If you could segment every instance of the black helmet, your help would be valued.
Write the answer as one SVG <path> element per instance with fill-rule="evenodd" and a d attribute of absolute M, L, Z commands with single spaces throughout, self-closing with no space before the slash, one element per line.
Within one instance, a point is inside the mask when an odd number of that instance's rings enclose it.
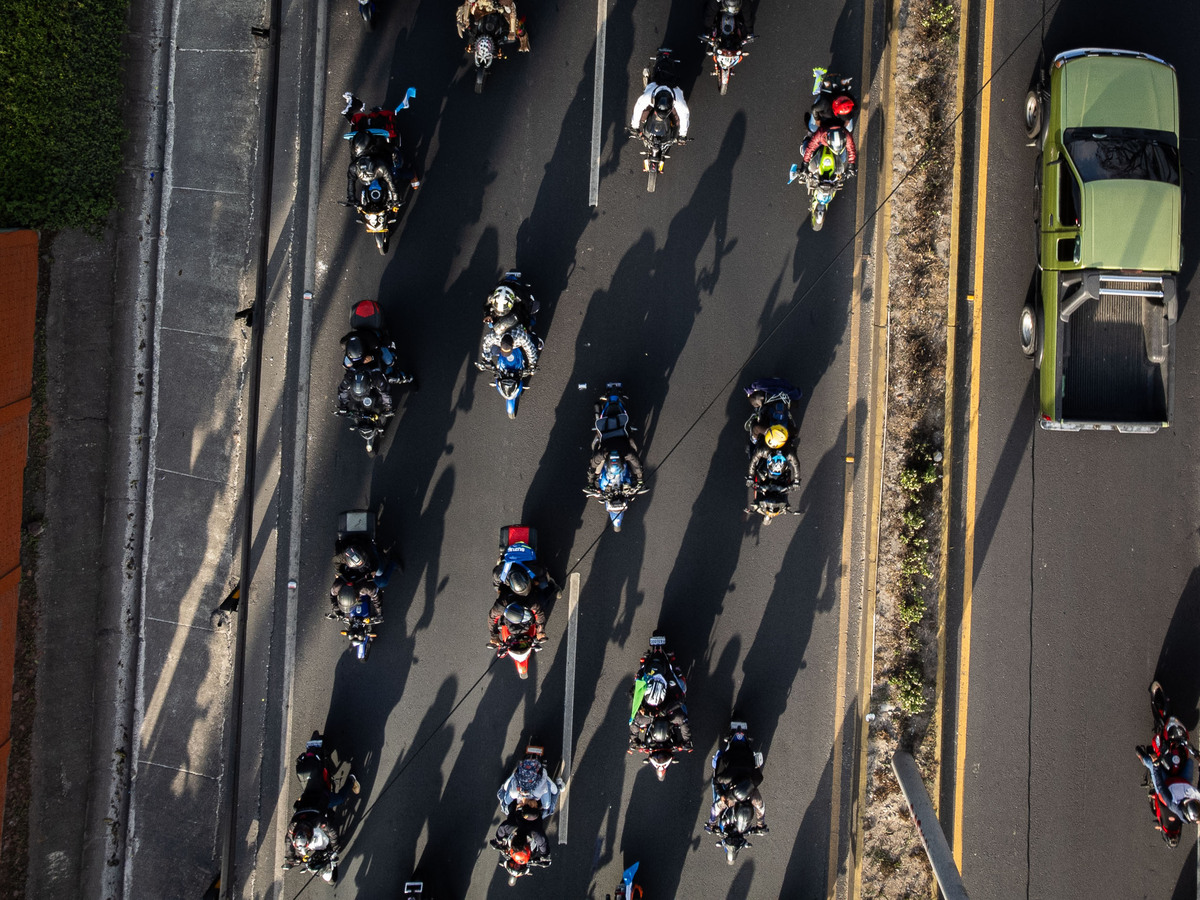
<path fill-rule="evenodd" d="M 527 821 L 536 821 L 541 817 L 539 807 L 536 803 L 524 805 L 521 810 L 521 817 Z"/>
<path fill-rule="evenodd" d="M 364 343 L 361 337 L 357 334 L 349 337 L 346 343 L 345 356 L 353 363 L 361 362 L 365 355 L 365 350 Z"/>
<path fill-rule="evenodd" d="M 360 131 L 355 134 L 351 144 L 352 156 L 355 160 L 368 154 L 372 147 L 373 143 L 372 135 L 366 131 Z"/>
<path fill-rule="evenodd" d="M 501 338 L 499 344 L 501 351 L 506 354 L 510 353 L 513 349 L 514 343 L 512 336 L 506 332 Z"/>
<path fill-rule="evenodd" d="M 751 806 L 747 803 L 739 803 L 734 811 L 733 820 L 735 827 L 738 832 L 745 832 L 750 828 L 754 818 L 754 814 Z"/>
<path fill-rule="evenodd" d="M 342 556 L 345 563 L 349 568 L 357 569 L 365 567 L 368 563 L 364 549 L 357 544 L 353 543 L 349 543 L 342 549 Z"/>
<path fill-rule="evenodd" d="M 743 777 L 734 783 L 731 792 L 736 801 L 743 802 L 748 800 L 754 788 L 753 780 L 748 777 Z"/>
<path fill-rule="evenodd" d="M 531 579 L 527 570 L 523 567 L 514 565 L 510 569 L 507 581 L 508 585 L 515 595 L 524 596 L 529 595 L 532 585 Z"/>
<path fill-rule="evenodd" d="M 340 608 L 347 612 L 353 608 L 357 602 L 358 593 L 352 585 L 344 584 L 340 588 L 337 597 L 337 601 Z"/>
<path fill-rule="evenodd" d="M 359 372 L 352 381 L 350 388 L 352 395 L 360 400 L 368 396 L 370 392 L 370 387 L 365 376 Z"/>
<path fill-rule="evenodd" d="M 648 731 L 648 740 L 654 743 L 666 743 L 670 741 L 671 735 L 670 723 L 661 718 L 657 718 L 650 725 Z"/>
<path fill-rule="evenodd" d="M 504 615 L 505 620 L 512 625 L 520 625 L 527 621 L 529 613 L 525 607 L 518 603 L 513 602 L 505 608 Z"/>
<path fill-rule="evenodd" d="M 668 113 L 672 108 L 674 100 L 673 92 L 670 88 L 664 87 L 660 87 L 655 93 L 653 97 L 653 105 L 656 111 L 662 114 Z"/>

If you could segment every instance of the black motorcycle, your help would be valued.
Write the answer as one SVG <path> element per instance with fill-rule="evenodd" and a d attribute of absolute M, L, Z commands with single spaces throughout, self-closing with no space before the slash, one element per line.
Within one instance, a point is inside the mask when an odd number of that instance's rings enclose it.
<path fill-rule="evenodd" d="M 410 102 L 416 95 L 416 89 L 409 87 L 403 101 L 393 111 L 379 107 L 353 115 L 352 130 L 342 136 L 351 141 L 364 132 L 372 136 L 371 156 L 391 161 L 391 176 L 399 195 L 395 197 L 381 179 L 373 178 L 368 182 L 360 182 L 355 191 L 353 200 L 339 201 L 340 205 L 353 207 L 357 214 L 357 221 L 365 226 L 367 233 L 374 236 L 379 254 L 386 254 L 402 208 L 410 199 L 417 183 L 411 168 L 405 166 L 396 119 L 397 112 L 408 108 Z M 360 157 L 353 157 L 352 164 L 357 163 Z M 364 19 L 370 21 L 364 11 Z"/>
<path fill-rule="evenodd" d="M 345 371 L 343 382 L 339 389 L 339 402 L 334 414 L 345 416 L 350 421 L 350 429 L 357 432 L 365 440 L 367 453 L 373 455 L 389 421 L 394 415 L 392 386 L 415 384 L 414 378 L 400 369 L 397 362 L 395 345 L 387 334 L 381 308 L 374 300 L 362 300 L 353 304 L 350 316 L 351 331 L 340 340 L 344 348 L 343 364 Z M 366 356 L 352 358 L 350 351 L 351 346 L 365 348 Z M 382 395 L 387 391 L 386 404 Z"/>
<path fill-rule="evenodd" d="M 651 105 L 648 115 L 638 131 L 633 133 L 643 142 L 643 170 L 647 175 L 647 192 L 654 192 L 658 174 L 662 173 L 671 146 L 686 143 L 687 139 L 679 136 L 677 125 L 671 121 L 673 109 L 663 112 L 656 109 Z M 653 59 L 653 69 L 643 68 L 643 88 L 647 88 L 651 81 L 659 85 L 673 90 L 679 84 L 675 69 L 675 61 L 669 48 L 660 48 Z"/>
<path fill-rule="evenodd" d="M 301 795 L 294 805 L 295 813 L 289 828 L 289 839 L 293 841 L 294 864 L 305 872 L 318 875 L 328 883 L 335 883 L 338 875 L 338 861 L 331 845 L 313 840 L 307 830 L 303 841 L 295 833 L 297 821 L 328 825 L 328 817 L 335 794 L 333 776 L 335 769 L 326 750 L 323 737 L 319 731 L 314 731 L 303 753 L 297 758 L 295 766 L 296 776 L 303 786 Z M 347 774 L 354 793 L 358 793 L 358 785 L 352 774 Z M 290 868 L 292 864 L 285 864 L 285 868 Z"/>

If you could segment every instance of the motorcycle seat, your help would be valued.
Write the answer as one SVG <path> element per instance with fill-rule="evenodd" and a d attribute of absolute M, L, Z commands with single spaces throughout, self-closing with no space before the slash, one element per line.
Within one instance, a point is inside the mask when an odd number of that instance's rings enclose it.
<path fill-rule="evenodd" d="M 603 441 L 614 437 L 625 436 L 627 429 L 629 418 L 627 414 L 622 413 L 617 416 L 599 418 L 595 423 L 595 429 Z"/>

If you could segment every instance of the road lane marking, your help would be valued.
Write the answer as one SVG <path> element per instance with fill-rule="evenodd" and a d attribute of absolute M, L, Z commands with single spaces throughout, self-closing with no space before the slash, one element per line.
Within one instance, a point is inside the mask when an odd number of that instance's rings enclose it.
<path fill-rule="evenodd" d="M 589 205 L 594 208 L 598 205 L 599 175 L 600 158 L 602 139 L 602 115 L 606 36 L 607 0 L 597 0 L 597 10 L 594 82 L 595 86 L 592 127 L 592 153 L 589 189 Z"/>
<path fill-rule="evenodd" d="M 558 830 L 558 843 L 565 846 L 568 841 L 568 791 L 571 777 L 575 678 L 576 668 L 578 621 L 578 597 L 580 589 L 580 572 L 571 572 L 568 581 L 568 617 L 563 729 L 563 771 L 564 785 L 560 802 Z"/>
<path fill-rule="evenodd" d="M 980 389 L 980 365 L 987 188 L 987 168 L 989 145 L 994 3 L 985 4 L 984 41 L 981 71 L 984 81 L 980 97 L 979 161 L 976 180 L 978 201 L 976 216 L 974 272 L 973 281 L 970 397 L 968 409 L 968 441 L 964 515 L 965 519 L 963 608 L 960 632 L 959 680 L 956 715 L 955 804 L 953 826 L 953 850 L 960 874 L 963 868 L 963 805 L 966 751 L 971 632 L 975 521 L 977 496 L 978 446 L 978 416 Z"/>
<path fill-rule="evenodd" d="M 866 179 L 862 178 L 857 184 L 853 275 L 850 308 L 850 337 L 847 396 L 844 489 L 837 663 L 835 671 L 834 736 L 831 765 L 831 810 L 827 880 L 827 889 L 831 900 L 836 896 L 837 875 L 841 855 L 843 746 L 848 736 L 844 730 L 851 593 L 852 524 L 854 520 L 854 482 L 857 465 L 857 426 L 860 332 L 863 323 L 862 308 L 863 249 L 865 229 L 863 225 L 866 212 Z M 863 30 L 862 61 L 870 60 L 874 4 L 866 3 Z M 867 146 L 869 117 L 860 117 L 858 140 L 863 147 Z M 871 100 L 870 84 L 862 86 L 861 108 L 867 108 Z M 854 847 L 858 820 L 852 816 L 850 830 L 850 846 Z M 863 451 L 869 469 L 873 461 L 873 448 L 868 446 Z"/>
<path fill-rule="evenodd" d="M 960 267 L 962 171 L 963 167 L 964 104 L 969 10 L 969 0 L 960 0 L 957 80 L 955 98 L 954 160 L 950 222 L 950 252 L 948 278 L 947 313 L 946 376 L 945 380 L 942 495 L 941 558 L 938 575 L 937 642 L 938 649 L 935 682 L 933 765 L 935 775 L 931 798 L 935 809 L 940 815 L 945 709 L 945 682 L 947 646 L 946 611 L 948 594 L 950 531 L 953 498 L 955 401 L 956 381 L 958 272 Z"/>

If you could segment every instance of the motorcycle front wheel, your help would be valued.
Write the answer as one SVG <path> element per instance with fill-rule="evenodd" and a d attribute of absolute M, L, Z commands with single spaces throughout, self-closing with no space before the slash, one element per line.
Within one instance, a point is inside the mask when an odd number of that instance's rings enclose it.
<path fill-rule="evenodd" d="M 377 233 L 375 236 L 376 245 L 378 250 L 381 255 L 386 255 L 389 243 L 387 234 Z"/>
<path fill-rule="evenodd" d="M 374 2 L 362 3 L 360 1 L 359 8 L 360 14 L 368 30 L 373 30 L 374 24 L 373 20 L 375 9 Z"/>
<path fill-rule="evenodd" d="M 825 215 L 825 207 L 820 204 L 815 204 L 812 210 L 811 223 L 814 232 L 820 231 L 823 227 Z"/>
<path fill-rule="evenodd" d="M 719 83 L 719 93 L 722 97 L 726 95 L 730 77 L 730 73 L 728 69 L 720 68 Z"/>
<path fill-rule="evenodd" d="M 647 192 L 655 192 L 657 176 L 658 172 L 657 165 L 654 161 L 651 161 L 648 171 Z"/>
<path fill-rule="evenodd" d="M 475 91 L 478 95 L 482 93 L 487 71 L 484 67 L 480 67 L 476 69 L 475 84 Z"/>

